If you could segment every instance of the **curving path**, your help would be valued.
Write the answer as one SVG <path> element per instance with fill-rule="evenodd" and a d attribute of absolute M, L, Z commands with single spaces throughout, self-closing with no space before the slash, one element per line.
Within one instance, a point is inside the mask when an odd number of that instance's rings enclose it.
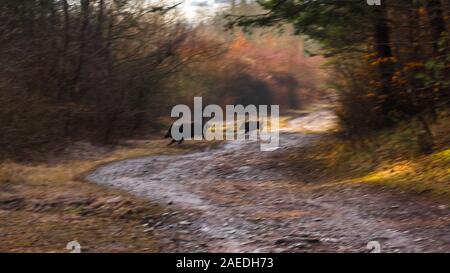
<path fill-rule="evenodd" d="M 301 175 L 283 167 L 283 162 L 274 162 L 275 155 L 289 152 L 290 148 L 310 145 L 312 140 L 319 137 L 318 131 L 326 131 L 334 128 L 335 116 L 329 110 L 319 110 L 308 115 L 292 120 L 281 130 L 279 150 L 269 153 L 260 152 L 259 143 L 245 141 L 225 143 L 221 148 L 183 155 L 156 156 L 113 163 L 98 169 L 88 176 L 89 181 L 121 189 L 157 202 L 171 210 L 157 219 L 148 219 L 143 228 L 160 239 L 162 252 L 365 252 L 369 241 L 379 241 L 383 251 L 394 252 L 450 251 L 450 209 L 446 206 L 432 203 L 400 192 L 370 189 L 362 187 L 339 187 L 312 190 L 304 186 Z"/>

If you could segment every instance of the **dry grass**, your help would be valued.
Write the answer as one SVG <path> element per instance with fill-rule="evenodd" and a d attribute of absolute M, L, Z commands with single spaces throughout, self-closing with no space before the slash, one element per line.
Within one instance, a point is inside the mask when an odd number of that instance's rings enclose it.
<path fill-rule="evenodd" d="M 437 197 L 441 197 L 450 200 L 450 163 L 448 160 L 444 160 L 438 157 L 441 153 L 448 153 L 449 149 L 444 151 L 436 153 L 431 156 L 425 156 L 409 161 L 395 163 L 383 167 L 361 178 L 355 180 L 361 183 L 367 183 L 376 185 L 394 187 L 422 194 L 423 193 L 427 193 Z"/>
<path fill-rule="evenodd" d="M 435 197 L 440 197 L 450 201 L 450 152 L 449 148 L 450 132 L 450 117 L 446 116 L 442 116 L 440 120 L 432 126 L 433 131 L 436 137 L 436 152 L 430 155 L 421 155 L 417 144 L 415 128 L 420 127 L 415 124 L 404 125 L 393 131 L 384 132 L 377 140 L 377 144 L 385 143 L 372 150 L 372 158 L 376 157 L 374 166 L 366 175 L 356 178 L 355 181 L 381 186 L 394 187 L 404 190 L 422 194 L 425 193 Z"/>
<path fill-rule="evenodd" d="M 450 203 L 450 126 L 450 119 L 449 115 L 443 115 L 436 124 L 431 127 L 436 138 L 436 152 L 430 155 L 420 154 L 417 142 L 417 135 L 421 128 L 419 124 L 413 123 L 404 124 L 395 129 L 387 130 L 373 136 L 355 141 L 346 141 L 331 137 L 306 150 L 299 151 L 289 159 L 290 163 L 314 177 L 310 180 L 323 182 L 319 187 L 327 187 L 347 184 L 351 185 L 360 184 L 394 188 L 421 194 L 426 194 L 431 197 L 443 199 Z"/>

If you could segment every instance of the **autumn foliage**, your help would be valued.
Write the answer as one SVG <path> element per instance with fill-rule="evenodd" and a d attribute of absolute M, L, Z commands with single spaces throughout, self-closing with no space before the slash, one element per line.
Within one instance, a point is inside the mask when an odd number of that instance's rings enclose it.
<path fill-rule="evenodd" d="M 225 32 L 218 27 L 204 26 L 199 26 L 195 31 L 197 45 L 206 39 L 208 45 L 216 43 L 220 46 L 218 56 L 200 63 L 195 63 L 185 69 L 182 74 L 177 76 L 178 89 L 186 90 L 186 103 L 192 100 L 192 95 L 202 96 L 210 103 L 215 103 L 220 105 L 233 104 L 241 104 L 245 105 L 252 104 L 277 104 L 281 106 L 281 110 L 297 109 L 318 99 L 326 94 L 326 73 L 320 68 L 324 61 L 323 57 L 309 57 L 304 55 L 304 42 L 302 38 L 286 34 L 259 32 L 249 34 L 241 31 Z"/>

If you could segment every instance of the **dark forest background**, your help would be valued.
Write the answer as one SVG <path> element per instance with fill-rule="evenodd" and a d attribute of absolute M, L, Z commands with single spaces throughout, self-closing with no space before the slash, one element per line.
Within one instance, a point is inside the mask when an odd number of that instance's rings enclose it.
<path fill-rule="evenodd" d="M 225 16 L 217 16 L 202 24 L 193 24 L 182 20 L 175 5 L 148 5 L 143 1 L 121 0 L 0 0 L 0 157 L 26 159 L 32 154 L 44 154 L 59 150 L 69 143 L 81 140 L 101 144 L 110 144 L 122 139 L 145 136 L 168 126 L 170 109 L 175 104 L 192 102 L 192 96 L 204 96 L 206 103 L 229 104 L 280 104 L 283 109 L 297 109 L 329 95 L 329 90 L 337 92 L 339 100 L 337 107 L 342 131 L 346 136 L 355 137 L 395 125 L 404 120 L 417 119 L 422 124 L 424 145 L 432 147 L 433 137 L 429 124 L 437 118 L 440 110 L 449 107 L 449 18 L 450 2 L 437 0 L 422 1 L 414 0 L 382 1 L 382 6 L 370 6 L 364 1 L 262 1 L 258 4 L 235 3 Z"/>

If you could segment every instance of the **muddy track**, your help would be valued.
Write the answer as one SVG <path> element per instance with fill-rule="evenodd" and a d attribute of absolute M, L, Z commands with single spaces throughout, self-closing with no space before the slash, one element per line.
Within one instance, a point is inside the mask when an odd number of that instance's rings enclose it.
<path fill-rule="evenodd" d="M 121 189 L 157 202 L 171 210 L 159 219 L 148 219 L 143 228 L 160 239 L 162 252 L 364 252 L 369 241 L 379 241 L 384 252 L 417 252 L 440 251 L 450 252 L 450 210 L 447 206 L 433 203 L 399 192 L 358 187 L 325 188 L 312 190 L 304 186 L 298 173 L 283 170 L 283 162 L 273 162 L 273 153 L 285 153 L 294 147 L 303 147 L 311 144 L 311 140 L 319 138 L 320 134 L 299 132 L 298 128 L 308 131 L 326 131 L 334 126 L 334 115 L 326 110 L 321 110 L 291 121 L 287 127 L 281 130 L 279 150 L 269 153 L 260 152 L 259 143 L 246 141 L 230 142 L 219 148 L 184 155 L 156 156 L 113 163 L 98 169 L 88 176 L 89 181 Z"/>

